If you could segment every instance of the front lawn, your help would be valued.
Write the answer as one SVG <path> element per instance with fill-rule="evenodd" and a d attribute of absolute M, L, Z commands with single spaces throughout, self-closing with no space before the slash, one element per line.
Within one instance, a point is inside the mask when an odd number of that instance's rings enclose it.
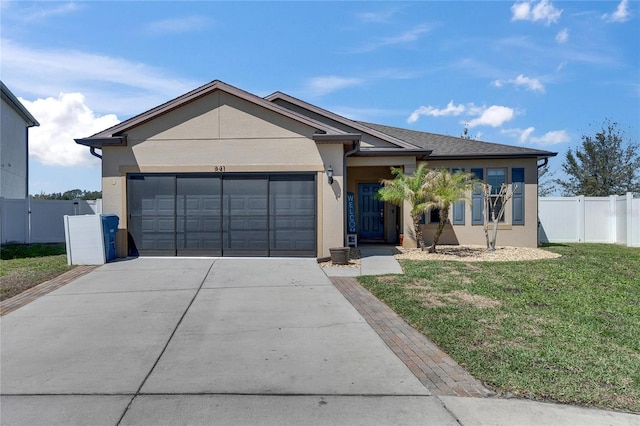
<path fill-rule="evenodd" d="M 0 300 L 8 299 L 34 286 L 51 279 L 75 267 L 68 265 L 64 244 L 36 244 L 32 245 L 20 244 L 4 245 L 0 250 Z"/>
<path fill-rule="evenodd" d="M 572 244 L 550 246 L 545 249 L 562 254 L 558 259 L 513 262 L 401 261 L 405 275 L 359 278 L 362 284 L 447 352 L 473 375 L 498 393 L 541 400 L 548 400 L 640 412 L 640 249 L 614 245 Z"/>

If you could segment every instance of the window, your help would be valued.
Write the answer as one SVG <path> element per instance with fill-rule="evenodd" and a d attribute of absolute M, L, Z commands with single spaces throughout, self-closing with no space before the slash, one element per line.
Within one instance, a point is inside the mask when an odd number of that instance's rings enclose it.
<path fill-rule="evenodd" d="M 495 202 L 495 214 L 497 215 L 502 207 L 502 200 L 498 197 L 502 184 L 506 183 L 506 169 L 487 169 L 487 182 L 491 187 L 491 196 L 492 200 L 491 205 L 493 206 Z M 499 222 L 504 222 L 504 215 Z M 490 209 L 489 214 L 491 218 L 492 213 Z"/>
<path fill-rule="evenodd" d="M 433 209 L 430 209 L 430 219 L 429 223 L 439 223 L 440 219 L 439 217 L 440 213 L 440 209 L 435 208 L 431 208 Z"/>

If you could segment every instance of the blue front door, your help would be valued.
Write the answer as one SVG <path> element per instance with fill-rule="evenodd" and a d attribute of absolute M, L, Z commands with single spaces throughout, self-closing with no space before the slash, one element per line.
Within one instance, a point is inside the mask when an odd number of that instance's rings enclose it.
<path fill-rule="evenodd" d="M 359 183 L 358 188 L 359 227 L 359 239 L 384 239 L 384 202 L 375 199 L 376 194 L 382 185 L 377 183 Z"/>

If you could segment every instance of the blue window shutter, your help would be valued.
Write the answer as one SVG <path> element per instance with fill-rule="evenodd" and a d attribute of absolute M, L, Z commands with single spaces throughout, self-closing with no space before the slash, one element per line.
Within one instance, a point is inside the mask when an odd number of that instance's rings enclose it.
<path fill-rule="evenodd" d="M 512 225 L 524 225 L 524 168 L 512 168 L 512 175 L 513 195 L 512 200 Z"/>
<path fill-rule="evenodd" d="M 453 219 L 453 225 L 465 225 L 465 202 L 466 201 L 462 200 L 457 202 L 453 203 L 453 209 L 452 213 Z M 460 172 L 464 172 L 464 169 L 456 168 L 452 168 L 452 173 Z"/>
<path fill-rule="evenodd" d="M 473 190 L 472 195 L 472 225 L 481 225 L 484 223 L 483 210 L 483 197 L 481 189 L 476 186 Z M 483 180 L 484 176 L 483 169 L 481 168 L 472 168 L 471 172 L 476 179 Z"/>

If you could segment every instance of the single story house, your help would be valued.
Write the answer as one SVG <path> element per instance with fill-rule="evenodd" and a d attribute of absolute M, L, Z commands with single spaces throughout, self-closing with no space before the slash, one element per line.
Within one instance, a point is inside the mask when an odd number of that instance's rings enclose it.
<path fill-rule="evenodd" d="M 501 245 L 537 247 L 537 171 L 539 163 L 557 154 L 551 152 L 464 139 L 351 120 L 280 92 L 262 98 L 216 80 L 90 137 L 76 139 L 77 143 L 88 146 L 93 154 L 102 158 L 103 211 L 117 214 L 120 218 L 117 254 L 127 255 L 288 256 L 329 257 L 329 248 L 347 245 L 347 235 L 356 235 L 358 242 L 398 243 L 402 234 L 405 246 L 416 246 L 408 205 L 396 206 L 374 199 L 381 180 L 391 178 L 390 167 L 399 167 L 409 174 L 423 161 L 431 167 L 465 170 L 493 183 L 518 183 L 518 190 L 502 224 L 499 239 Z M 471 193 L 469 201 L 456 203 L 441 242 L 445 244 L 484 244 L 481 203 Z M 435 225 L 427 213 L 424 226 L 426 241 L 433 235 Z"/>

